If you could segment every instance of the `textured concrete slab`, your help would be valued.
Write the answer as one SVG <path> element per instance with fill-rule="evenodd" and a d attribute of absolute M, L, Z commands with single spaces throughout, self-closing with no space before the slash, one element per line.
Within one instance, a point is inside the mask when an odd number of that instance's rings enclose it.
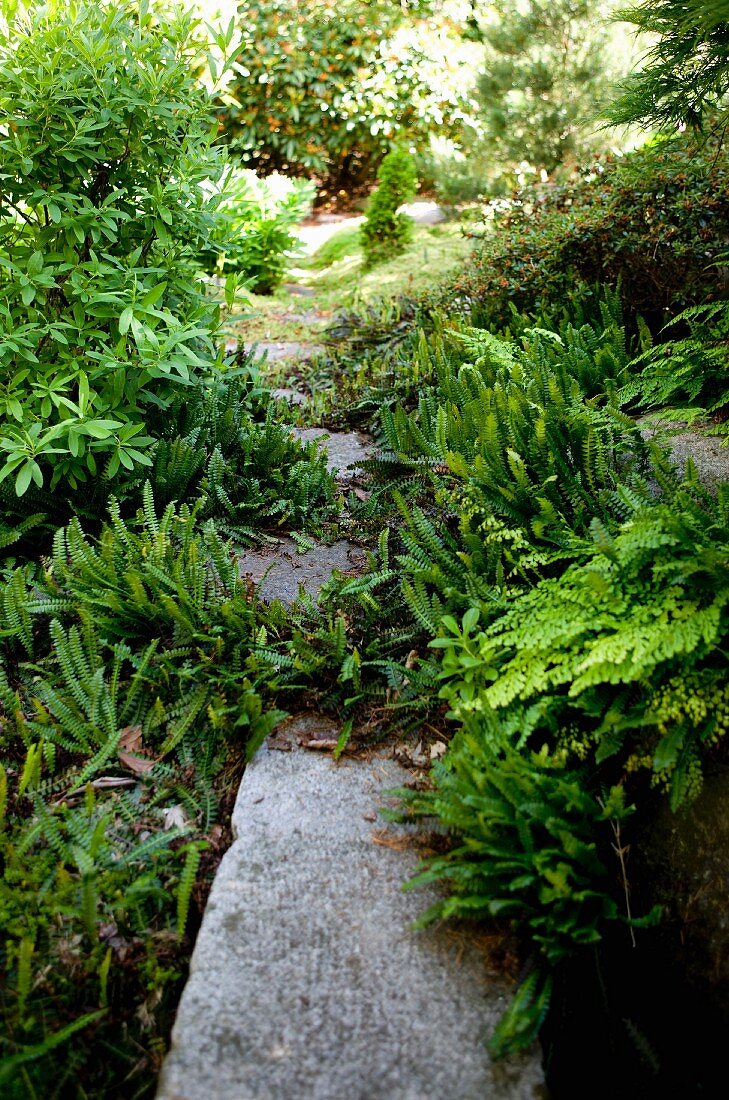
<path fill-rule="evenodd" d="M 352 478 L 361 472 L 361 464 L 374 455 L 375 449 L 372 439 L 363 433 L 356 432 L 344 433 L 331 432 L 321 428 L 303 428 L 293 427 L 290 432 L 302 442 L 321 441 L 321 446 L 326 449 L 328 456 L 328 469 L 333 473 Z"/>
<path fill-rule="evenodd" d="M 418 857 L 405 836 L 376 822 L 383 789 L 402 783 L 408 774 L 391 760 L 332 762 L 331 758 L 298 750 L 284 753 L 263 749 L 246 772 L 234 813 L 234 843 L 222 862 L 209 899 L 161 1079 L 158 1100 L 531 1100 L 544 1095 L 539 1061 L 535 1053 L 493 1066 L 483 1043 L 506 1004 L 507 988 L 487 976 L 486 959 L 472 937 L 443 930 L 412 931 L 412 921 L 435 899 L 429 890 L 403 894 L 401 884 L 414 871 Z"/>
<path fill-rule="evenodd" d="M 258 356 L 264 356 L 267 363 L 275 363 L 284 361 L 299 362 L 305 362 L 311 360 L 321 350 L 314 344 L 291 341 L 258 341 L 254 343 L 245 344 L 246 351 L 254 353 Z"/>
<path fill-rule="evenodd" d="M 340 540 L 330 545 L 315 544 L 312 549 L 301 553 L 298 546 L 291 538 L 284 537 L 274 546 L 248 551 L 239 557 L 240 574 L 260 586 L 259 595 L 266 602 L 277 600 L 289 605 L 297 601 L 300 584 L 311 597 L 316 599 L 325 583 L 331 578 L 334 570 L 354 574 L 363 570 L 367 558 L 361 548 L 345 540 Z"/>
<path fill-rule="evenodd" d="M 643 417 L 639 422 L 642 434 L 647 438 L 655 438 L 669 450 L 672 463 L 683 471 L 689 458 L 694 461 L 698 477 L 708 489 L 715 491 L 720 483 L 729 481 L 729 445 L 724 445 L 721 437 L 707 435 L 708 422 L 697 421 L 690 427 L 683 422 L 657 420 L 650 417 Z"/>

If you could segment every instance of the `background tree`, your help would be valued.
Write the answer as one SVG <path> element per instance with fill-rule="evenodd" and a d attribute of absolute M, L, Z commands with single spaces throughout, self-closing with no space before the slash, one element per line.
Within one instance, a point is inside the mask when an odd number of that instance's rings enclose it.
<path fill-rule="evenodd" d="M 274 171 L 318 177 L 332 192 L 368 182 L 394 140 L 404 136 L 411 143 L 423 145 L 434 127 L 449 128 L 457 124 L 459 103 L 453 87 L 434 78 L 427 69 L 427 49 L 418 33 L 431 6 L 430 0 L 413 0 L 408 5 L 386 0 L 363 4 L 348 0 L 303 0 L 295 5 L 288 0 L 243 0 L 238 10 L 241 44 L 235 67 L 237 75 L 221 117 L 228 141 L 246 164 L 265 174 Z M 438 44 L 436 29 L 443 21 L 436 20 L 432 42 Z M 439 60 L 441 73 L 446 70 L 441 49 Z"/>
<path fill-rule="evenodd" d="M 377 176 L 379 185 L 369 203 L 366 220 L 361 230 L 361 236 L 366 266 L 371 267 L 403 252 L 413 233 L 413 221 L 405 214 L 397 212 L 402 204 L 412 201 L 416 192 L 417 178 L 414 160 L 406 150 L 394 149 L 382 161 Z"/>
<path fill-rule="evenodd" d="M 605 23 L 605 6 L 584 0 L 498 0 L 491 10 L 492 20 L 480 23 L 488 60 L 478 82 L 478 94 L 482 108 L 486 143 L 502 164 L 515 165 L 525 161 L 536 168 L 550 172 L 566 161 L 577 159 L 591 146 L 597 117 L 605 98 L 607 78 L 605 58 L 605 35 L 600 25 Z"/>
<path fill-rule="evenodd" d="M 701 129 L 709 116 L 725 118 L 729 85 L 729 0 L 647 0 L 641 4 L 621 13 L 621 17 L 635 25 L 638 30 L 658 37 L 647 53 L 643 67 L 624 82 L 621 96 L 610 112 L 611 120 L 617 124 L 641 123 L 668 129 L 682 123 Z"/>

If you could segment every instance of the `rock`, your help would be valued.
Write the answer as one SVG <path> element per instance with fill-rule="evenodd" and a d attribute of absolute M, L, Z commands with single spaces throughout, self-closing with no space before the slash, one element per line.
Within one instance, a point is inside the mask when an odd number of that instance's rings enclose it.
<path fill-rule="evenodd" d="M 729 863 L 729 769 L 706 777 L 698 798 L 673 813 L 665 800 L 655 819 L 639 838 L 641 873 L 647 878 L 650 902 L 662 904 L 667 913 L 664 940 L 672 962 L 680 966 L 689 982 L 723 1016 L 725 1026 L 729 1026 Z"/>
<path fill-rule="evenodd" d="M 282 289 L 295 296 L 308 297 L 314 297 L 316 293 L 315 288 L 308 287 L 295 283 L 287 283 L 283 285 Z"/>
<path fill-rule="evenodd" d="M 423 200 L 417 200 L 401 207 L 401 211 L 413 219 L 416 224 L 423 225 L 436 225 L 446 221 L 446 216 L 442 209 L 434 202 Z"/>
<path fill-rule="evenodd" d="M 351 760 L 336 766 L 328 756 L 300 751 L 278 752 L 263 748 L 245 774 L 234 813 L 234 843 L 221 863 L 206 909 L 161 1078 L 158 1100 L 532 1100 L 543 1095 L 542 1072 L 536 1050 L 503 1064 L 493 1065 L 483 1043 L 506 1005 L 509 983 L 488 976 L 489 954 L 473 936 L 444 928 L 413 932 L 412 923 L 435 898 L 431 889 L 403 893 L 400 886 L 415 870 L 419 857 L 407 832 L 372 822 L 386 789 L 403 783 L 409 774 L 389 759 Z"/>
<path fill-rule="evenodd" d="M 328 471 L 350 479 L 362 473 L 361 464 L 373 456 L 375 449 L 371 438 L 362 433 L 355 432 L 345 433 L 330 432 L 320 428 L 301 428 L 295 427 L 290 430 L 295 437 L 305 443 L 319 440 L 328 453 Z"/>
<path fill-rule="evenodd" d="M 361 572 L 365 564 L 365 555 L 360 548 L 345 540 L 340 540 L 330 545 L 315 544 L 311 550 L 301 553 L 297 545 L 291 538 L 284 537 L 273 547 L 248 551 L 238 558 L 241 575 L 248 578 L 259 587 L 259 595 L 266 602 L 278 600 L 287 605 L 293 604 L 298 598 L 300 585 L 314 600 L 331 577 L 335 569 L 347 573 Z"/>
<path fill-rule="evenodd" d="M 308 400 L 307 395 L 302 391 L 286 387 L 275 388 L 270 391 L 271 395 L 274 399 L 284 401 L 291 405 L 304 405 Z"/>
<path fill-rule="evenodd" d="M 291 341 L 283 341 L 271 342 L 261 341 L 245 345 L 247 352 L 263 356 L 268 363 L 274 363 L 288 360 L 299 362 L 308 362 L 317 354 L 319 349 L 314 344 L 302 343 Z"/>
<path fill-rule="evenodd" d="M 706 435 L 706 429 L 711 426 L 709 421 L 697 421 L 690 427 L 683 421 L 665 421 L 645 416 L 638 421 L 644 438 L 654 438 L 665 446 L 670 453 L 672 462 L 678 469 L 684 470 L 688 459 L 692 459 L 696 467 L 698 477 L 708 489 L 715 491 L 720 483 L 729 480 L 729 445 L 724 446 L 720 437 Z"/>
<path fill-rule="evenodd" d="M 365 220 L 363 216 L 347 214 L 321 214 L 297 229 L 296 234 L 302 244 L 303 250 L 307 255 L 312 255 L 325 243 L 343 229 L 353 229 L 361 225 Z"/>

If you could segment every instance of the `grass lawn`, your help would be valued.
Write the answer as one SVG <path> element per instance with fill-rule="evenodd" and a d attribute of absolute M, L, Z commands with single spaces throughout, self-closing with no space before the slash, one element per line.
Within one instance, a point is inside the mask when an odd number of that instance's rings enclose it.
<path fill-rule="evenodd" d="M 251 295 L 243 317 L 231 329 L 246 341 L 291 341 L 316 343 L 339 309 L 364 305 L 378 298 L 418 293 L 440 282 L 471 250 L 473 242 L 463 235 L 460 223 L 454 221 L 432 226 L 416 225 L 413 240 L 402 255 L 369 271 L 363 270 L 358 228 L 341 228 L 313 254 L 290 269 L 286 282 L 275 294 L 269 296 Z"/>

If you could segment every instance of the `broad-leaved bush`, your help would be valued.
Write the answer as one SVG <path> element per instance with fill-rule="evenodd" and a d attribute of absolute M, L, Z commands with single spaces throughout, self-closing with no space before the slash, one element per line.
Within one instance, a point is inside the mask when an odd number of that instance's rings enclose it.
<path fill-rule="evenodd" d="M 190 385 L 216 358 L 217 305 L 205 295 L 196 260 L 212 238 L 217 200 L 206 186 L 224 170 L 220 154 L 211 147 L 214 131 L 210 95 L 196 79 L 203 55 L 198 22 L 183 11 L 71 0 L 70 4 L 33 5 L 0 28 L 0 161 L 0 416 L 0 479 L 13 478 L 18 496 L 31 486 L 67 486 L 151 464 L 145 420 L 149 410 L 164 408 L 179 388 Z"/>

